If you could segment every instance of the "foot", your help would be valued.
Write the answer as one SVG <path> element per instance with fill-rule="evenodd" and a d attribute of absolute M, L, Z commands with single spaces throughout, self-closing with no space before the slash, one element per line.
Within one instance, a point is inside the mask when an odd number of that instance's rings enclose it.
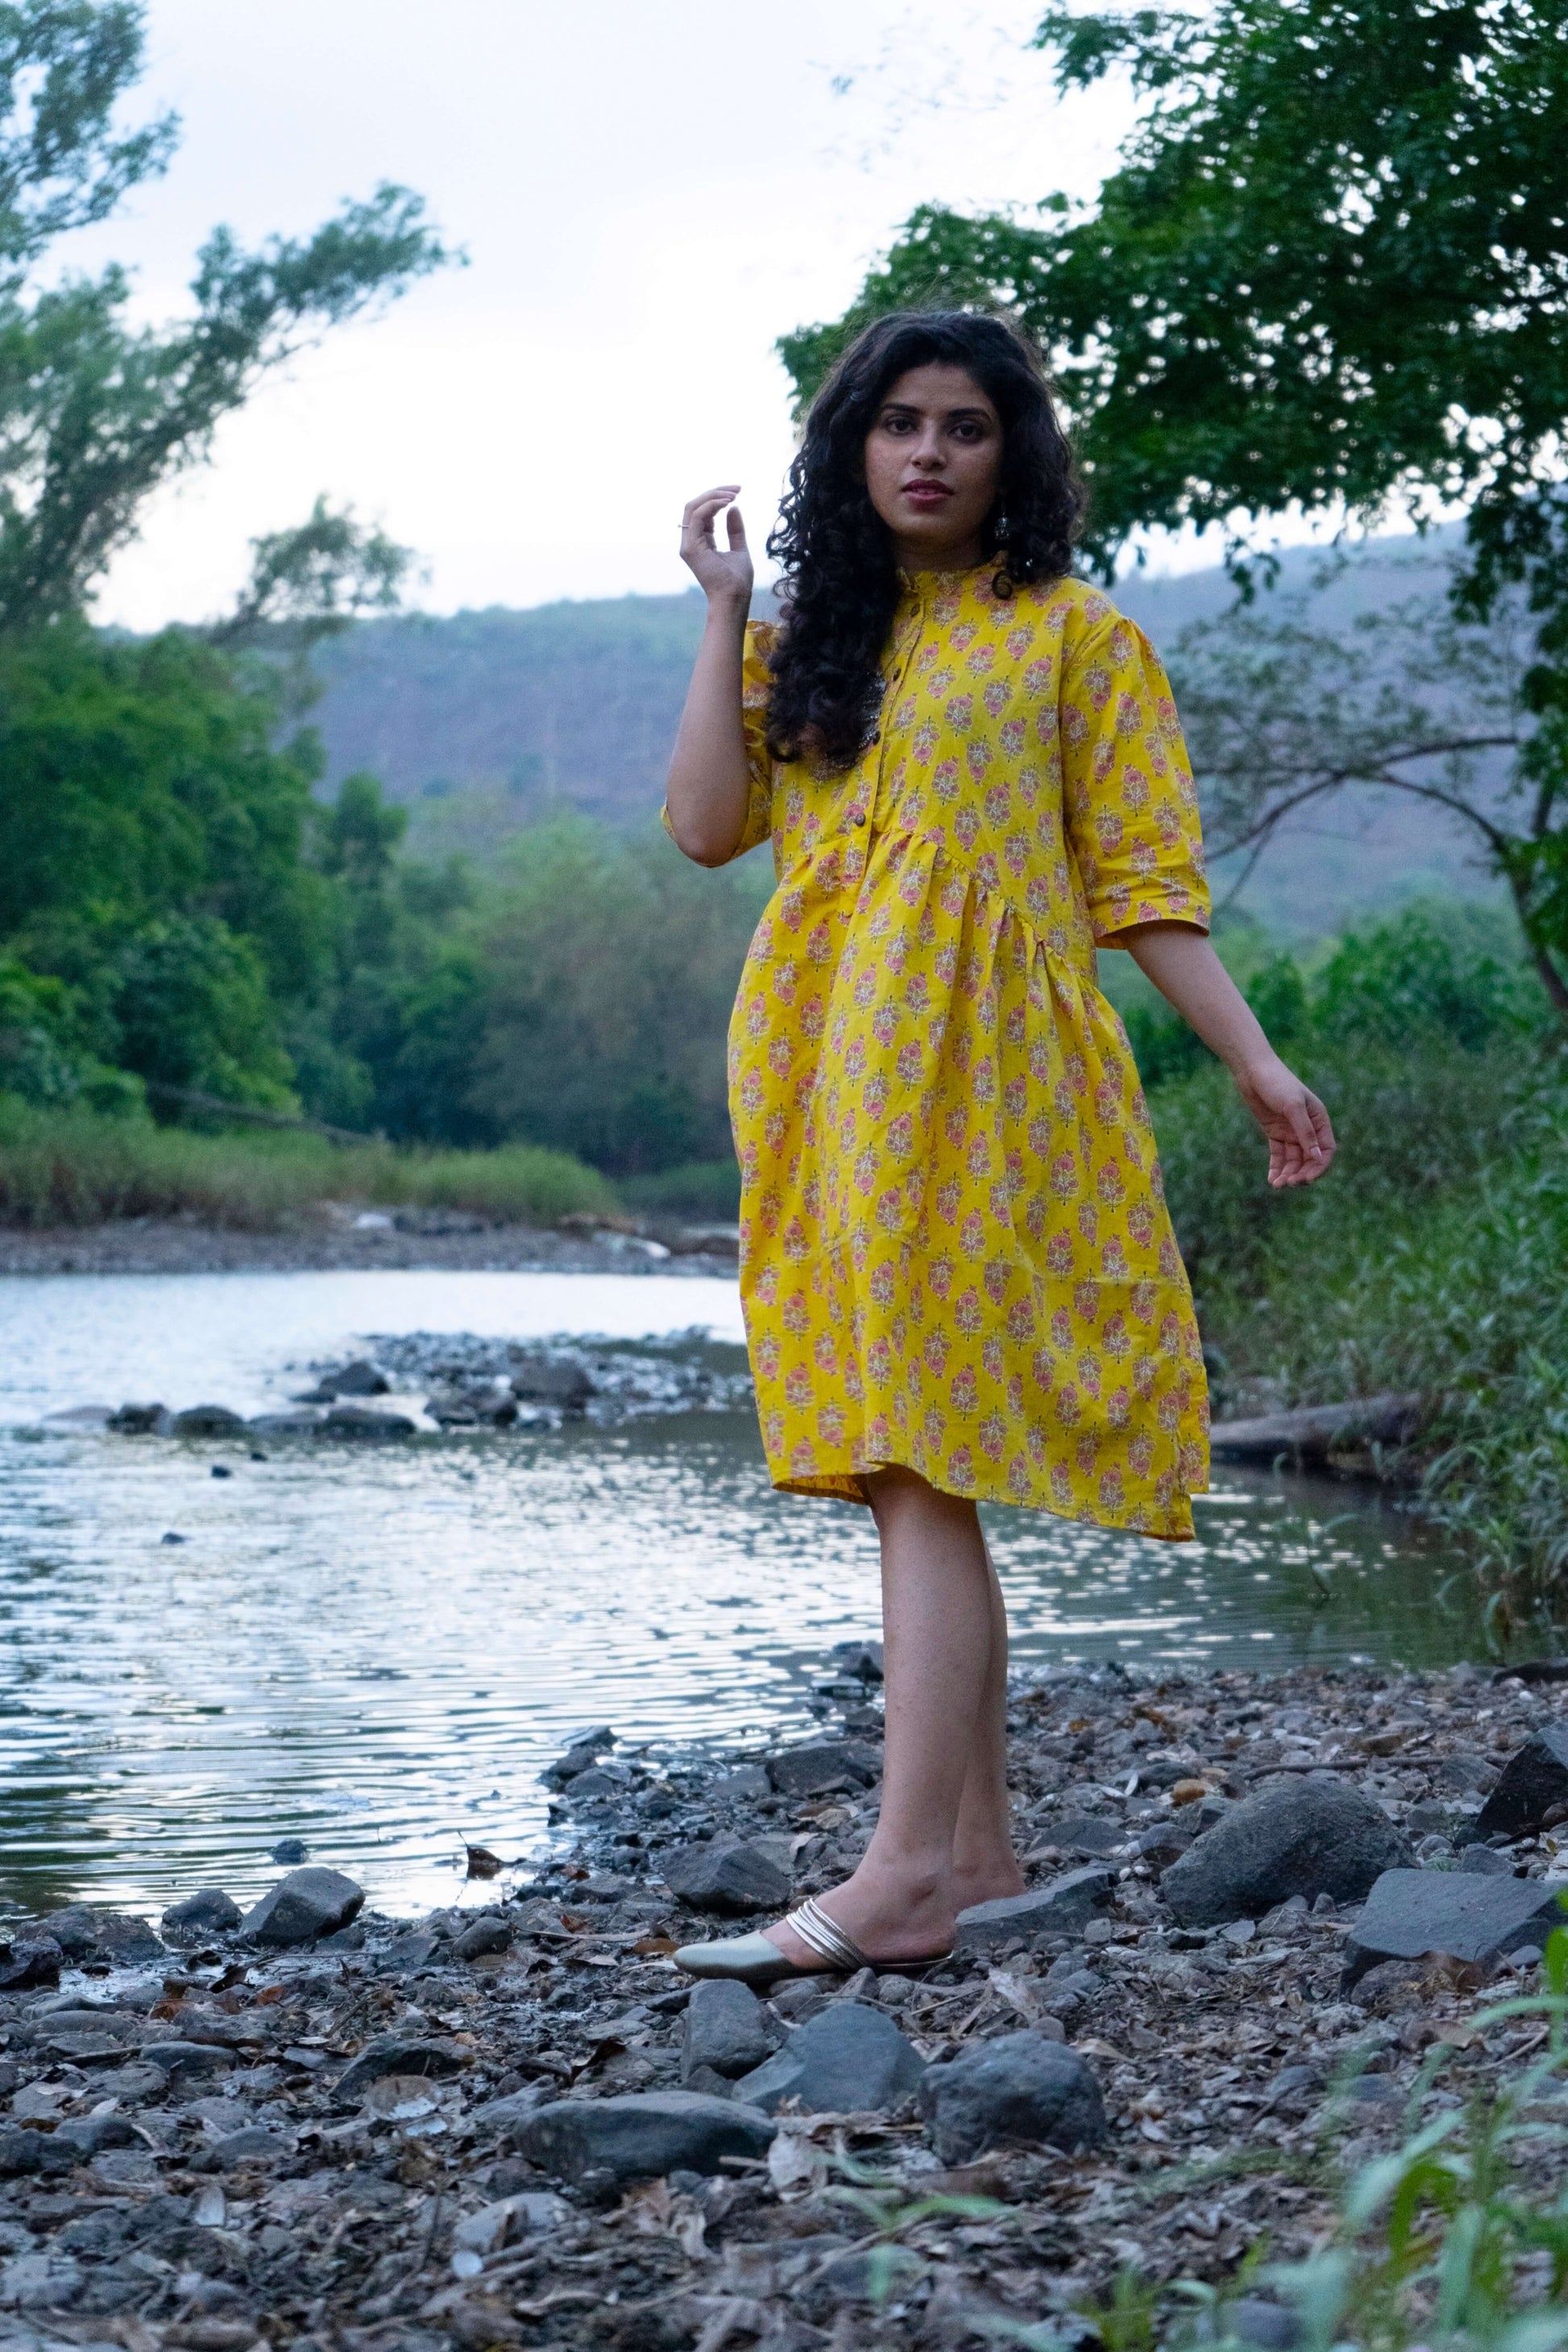
<path fill-rule="evenodd" d="M 952 1944 L 957 1907 L 952 1885 L 901 1880 L 883 1872 L 868 1871 L 864 1863 L 852 1877 L 816 1898 L 819 1906 L 877 1967 L 894 1971 L 901 1961 L 924 1960 L 946 1952 Z M 781 1919 L 762 1930 L 795 1966 L 826 1970 L 828 1965 Z"/>
<path fill-rule="evenodd" d="M 960 1912 L 976 1904 L 1025 1893 L 1027 1885 L 1015 1856 L 1009 1852 L 1004 1856 L 994 1856 L 968 1863 L 955 1863 L 953 1877 L 955 1907 Z"/>

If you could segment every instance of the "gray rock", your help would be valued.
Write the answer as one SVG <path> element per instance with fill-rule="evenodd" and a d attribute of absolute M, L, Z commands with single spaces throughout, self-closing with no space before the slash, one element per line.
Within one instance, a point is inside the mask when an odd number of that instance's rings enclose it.
<path fill-rule="evenodd" d="M 790 2034 L 782 2049 L 736 2083 L 736 2097 L 771 2114 L 786 2099 L 798 2099 L 803 2113 L 845 2113 L 889 2107 L 919 2088 L 926 2069 L 920 2054 L 884 2012 L 851 2000 L 834 2002 Z"/>
<path fill-rule="evenodd" d="M 1178 1814 L 1151 1825 L 1138 1833 L 1135 1843 L 1140 1856 L 1161 1873 L 1169 1868 L 1185 1853 L 1196 1832 L 1196 1823 L 1189 1824 Z"/>
<path fill-rule="evenodd" d="M 801 1800 L 842 1790 L 868 1786 L 880 1776 L 880 1758 L 876 1749 L 859 1742 L 815 1743 L 782 1751 L 767 1759 L 766 1768 L 773 1790 L 791 1799 Z"/>
<path fill-rule="evenodd" d="M 572 1801 L 590 1801 L 605 1798 L 625 1796 L 630 1780 L 621 1768 L 613 1765 L 606 1767 L 595 1765 L 575 1775 L 568 1785 L 566 1793 Z"/>
<path fill-rule="evenodd" d="M 1101 2145 L 1107 2137 L 1104 2106 L 1098 2080 L 1083 2057 L 1062 2044 L 1026 2030 L 981 2043 L 952 2061 L 928 2067 L 921 2085 L 921 2104 L 935 2150 L 945 2164 L 964 2163 L 995 2147 L 1044 2144 L 1067 2149 Z"/>
<path fill-rule="evenodd" d="M 1437 1765 L 1435 1775 L 1439 1786 L 1460 1795 L 1469 1794 L 1491 1789 L 1498 1777 L 1497 1770 L 1484 1757 L 1467 1753 L 1457 1753 L 1447 1757 Z"/>
<path fill-rule="evenodd" d="M 281 2159 L 291 2152 L 291 2143 L 280 2135 L 260 2125 L 246 2125 L 214 2140 L 205 2153 L 219 2168 L 226 2169 L 239 2164 Z"/>
<path fill-rule="evenodd" d="M 248 1435 L 265 1438 L 277 1438 L 314 1433 L 321 1426 L 321 1415 L 308 1410 L 263 1413 L 253 1417 L 247 1425 Z"/>
<path fill-rule="evenodd" d="M 1367 1970 L 1387 1959 L 1415 1959 L 1429 1953 L 1484 1967 L 1527 1940 L 1542 1942 L 1544 1930 L 1563 1923 L 1558 1897 L 1565 1891 L 1563 1883 L 1482 1876 L 1458 1871 L 1425 1871 L 1399 1868 L 1386 1872 L 1377 1880 L 1355 1924 L 1346 1955 L 1342 1989 L 1352 1987 Z"/>
<path fill-rule="evenodd" d="M 173 1415 L 170 1423 L 170 1433 L 176 1437 L 210 1438 L 238 1435 L 246 1431 L 247 1423 L 243 1416 L 219 1404 L 206 1403 L 182 1410 Z"/>
<path fill-rule="evenodd" d="M 1469 1843 L 1458 1850 L 1456 1866 L 1460 1872 L 1481 1876 L 1513 1876 L 1513 1866 L 1506 1854 L 1484 1843 Z"/>
<path fill-rule="evenodd" d="M 19 1937 L 10 1944 L 0 1943 L 0 1991 L 13 1991 L 58 1986 L 63 1957 L 60 1947 L 51 1935 Z"/>
<path fill-rule="evenodd" d="M 344 1441 L 379 1441 L 409 1436 L 416 1433 L 416 1423 L 405 1414 L 354 1403 L 336 1403 L 326 1412 L 319 1425 L 321 1436 Z"/>
<path fill-rule="evenodd" d="M 186 2080 L 204 2074 L 226 2073 L 236 2064 L 234 2050 L 215 2042 L 172 2039 L 145 2043 L 141 2053 L 142 2060 L 162 2069 L 165 2074 L 176 2074 Z"/>
<path fill-rule="evenodd" d="M 134 1968 L 154 1963 L 166 1957 L 165 1947 L 146 1922 L 85 1905 L 74 1905 L 48 1916 L 47 1931 L 68 1958 L 107 1958 L 119 1966 Z"/>
<path fill-rule="evenodd" d="M 308 1858 L 309 1850 L 305 1842 L 298 1837 L 285 1837 L 276 1843 L 269 1852 L 269 1857 L 273 1862 L 291 1867 L 303 1864 Z"/>
<path fill-rule="evenodd" d="M 518 1419 L 518 1402 L 510 1390 L 482 1386 L 438 1392 L 427 1399 L 425 1409 L 431 1418 L 446 1428 L 485 1425 L 509 1427 Z"/>
<path fill-rule="evenodd" d="M 1510 1757 L 1477 1822 L 1475 1833 L 1480 1841 L 1500 1833 L 1514 1836 L 1539 1830 L 1548 1811 L 1568 1803 L 1568 1726 L 1552 1725 L 1538 1731 Z"/>
<path fill-rule="evenodd" d="M 0 2125 L 0 2179 L 31 2174 L 56 2174 L 68 2171 L 83 2159 L 83 2152 L 73 2141 L 62 2138 L 58 2131 L 45 2133 L 29 2127 Z"/>
<path fill-rule="evenodd" d="M 712 1793 L 715 1798 L 733 1802 L 753 1802 L 762 1801 L 772 1794 L 772 1784 L 765 1770 L 761 1766 L 746 1765 L 737 1769 L 714 1784 Z"/>
<path fill-rule="evenodd" d="M 508 1950 L 512 1941 L 512 1926 L 498 1913 L 480 1913 L 469 1927 L 455 1938 L 452 1948 L 456 1957 L 464 1961 Z"/>
<path fill-rule="evenodd" d="M 664 1877 L 672 1893 L 689 1909 L 723 1916 L 739 1916 L 786 1905 L 791 1883 L 776 1864 L 743 1843 L 715 1840 L 678 1848 L 661 1858 Z"/>
<path fill-rule="evenodd" d="M 771 2118 L 752 2106 L 683 2091 L 622 2095 L 600 2100 L 555 2101 L 536 2109 L 514 2135 L 523 2154 L 545 2171 L 572 2181 L 590 2173 L 605 2173 L 617 2182 L 657 2178 L 680 2168 L 710 2178 L 720 2172 L 723 2157 L 763 2158 L 777 2129 Z"/>
<path fill-rule="evenodd" d="M 112 2113 L 67 2119 L 57 2126 L 56 2137 L 66 2139 L 78 2149 L 84 2159 L 91 2161 L 104 2149 L 139 2145 L 138 2137 L 123 2115 Z"/>
<path fill-rule="evenodd" d="M 616 1735 L 609 1726 L 602 1726 L 581 1735 L 556 1761 L 545 1769 L 540 1777 L 544 1785 L 556 1789 L 564 1788 L 570 1781 L 593 1767 L 598 1758 L 612 1749 L 616 1743 Z"/>
<path fill-rule="evenodd" d="M 388 2075 L 402 2074 L 440 2078 L 452 2076 L 471 2062 L 470 2054 L 460 2045 L 438 2040 L 424 2040 L 391 2033 L 373 2038 L 354 2058 L 339 2079 L 336 2087 L 338 2096 L 353 2098 L 362 2094 L 371 2084 Z"/>
<path fill-rule="evenodd" d="M 766 2062 L 784 2038 L 784 2029 L 747 1986 L 738 1982 L 718 1979 L 697 1982 L 684 2013 L 680 2076 L 689 2088 L 698 2067 L 732 2080 Z"/>
<path fill-rule="evenodd" d="M 319 1384 L 318 1394 L 321 1401 L 384 1395 L 389 1392 L 391 1384 L 386 1376 L 373 1363 L 365 1360 L 356 1360 L 339 1370 L 323 1375 Z"/>
<path fill-rule="evenodd" d="M 1061 1848 L 1090 1857 L 1103 1859 L 1119 1851 L 1128 1842 L 1128 1833 L 1121 1823 L 1102 1817 L 1076 1815 L 1064 1817 L 1050 1826 L 1048 1832 L 1049 1842 Z"/>
<path fill-rule="evenodd" d="M 1302 2325 L 1296 2313 L 1282 2305 L 1257 2297 L 1243 2297 L 1228 2309 L 1230 2330 L 1240 2343 L 1258 2348 L 1258 2352 L 1293 2352 L 1302 2338 Z"/>
<path fill-rule="evenodd" d="M 1091 1864 L 1057 1876 L 1042 1887 L 1019 1895 L 996 1898 L 967 1908 L 958 1916 L 955 1944 L 960 1951 L 982 1954 L 994 1951 L 1010 1941 L 1079 1933 L 1096 1911 L 1109 1901 L 1116 1882 L 1114 1871 L 1103 1864 Z"/>
<path fill-rule="evenodd" d="M 202 1889 L 165 1910 L 160 1923 L 164 1937 L 182 1942 L 197 1940 L 212 1933 L 225 1933 L 239 1927 L 243 1916 L 238 1907 L 226 1893 L 217 1889 Z"/>
<path fill-rule="evenodd" d="M 880 1685 L 884 1679 L 884 1650 L 881 1642 L 868 1639 L 858 1639 L 836 1643 L 831 1653 L 840 1674 L 868 1685 Z"/>
<path fill-rule="evenodd" d="M 94 1954 L 99 1947 L 97 1918 L 92 1907 L 84 1904 L 75 1904 L 49 1915 L 48 1931 L 67 1959 L 76 1960 Z"/>
<path fill-rule="evenodd" d="M 310 1942 L 349 1924 L 364 1903 L 363 1890 L 343 1874 L 317 1865 L 291 1871 L 243 1917 L 244 1933 L 253 1940 L 272 1947 L 288 1947 Z"/>
<path fill-rule="evenodd" d="M 581 1412 L 597 1390 L 586 1370 L 577 1363 L 554 1361 L 542 1357 L 523 1359 L 511 1372 L 512 1393 L 522 1400 L 553 1404 L 570 1412 Z"/>
<path fill-rule="evenodd" d="M 106 1425 L 110 1430 L 121 1433 L 166 1433 L 173 1419 L 163 1403 L 137 1403 L 126 1402 L 110 1415 Z"/>
<path fill-rule="evenodd" d="M 1198 1838 L 1164 1874 L 1160 1890 L 1178 1920 L 1188 1927 L 1221 1925 L 1243 1918 L 1256 1919 L 1298 1894 L 1310 1901 L 1325 1893 L 1337 1904 L 1361 1900 L 1384 1871 L 1409 1864 L 1413 1858 L 1407 1840 L 1373 1801 L 1334 1776 L 1315 1774 L 1269 1782 L 1227 1812 L 1225 1818 Z"/>

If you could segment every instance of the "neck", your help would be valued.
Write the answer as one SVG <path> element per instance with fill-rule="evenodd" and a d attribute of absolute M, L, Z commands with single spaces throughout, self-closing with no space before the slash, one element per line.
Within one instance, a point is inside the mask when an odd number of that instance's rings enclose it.
<path fill-rule="evenodd" d="M 962 540 L 945 544 L 933 544 L 929 539 L 916 541 L 895 535 L 893 542 L 896 562 L 900 569 L 910 573 L 927 572 L 955 572 L 974 568 L 983 562 L 984 552 L 980 533 L 974 532 Z"/>

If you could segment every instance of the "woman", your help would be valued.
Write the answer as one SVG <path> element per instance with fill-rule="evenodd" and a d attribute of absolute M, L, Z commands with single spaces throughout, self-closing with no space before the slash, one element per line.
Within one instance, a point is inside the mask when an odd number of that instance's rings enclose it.
<path fill-rule="evenodd" d="M 1206 1395 L 1190 1292 L 1163 1203 L 1148 1116 L 1121 1024 L 1096 987 L 1096 950 L 1124 949 L 1228 1068 L 1268 1140 L 1270 1183 L 1289 1187 L 1321 1176 L 1336 1148 L 1324 1108 L 1279 1058 L 1210 946 L 1195 798 L 1169 687 L 1153 649 L 1100 592 L 1068 576 L 1083 499 L 1037 352 L 996 318 L 941 312 L 885 318 L 847 352 L 813 405 L 771 551 L 783 563 L 783 624 L 747 625 L 752 572 L 731 484 L 686 508 L 681 553 L 708 596 L 708 618 L 669 772 L 665 822 L 686 856 L 714 867 L 772 837 L 779 886 L 752 944 L 731 1029 L 731 1100 L 742 1175 L 742 1286 L 763 1437 L 777 1487 L 868 1503 L 881 1538 L 887 1735 L 880 1821 L 852 1877 L 763 1933 L 679 1953 L 689 1972 L 758 1980 L 868 1963 L 904 1970 L 946 1955 L 962 1909 L 1024 1887 L 1010 1841 L 1005 1765 L 1006 1619 L 975 1502 L 1010 1500 L 1159 1538 L 1191 1538 L 1190 1495 L 1206 1486 Z"/>

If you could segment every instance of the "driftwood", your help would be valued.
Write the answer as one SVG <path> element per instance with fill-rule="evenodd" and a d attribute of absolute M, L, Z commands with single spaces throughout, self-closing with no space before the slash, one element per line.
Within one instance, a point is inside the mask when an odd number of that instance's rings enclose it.
<path fill-rule="evenodd" d="M 1424 1401 L 1418 1394 L 1384 1393 L 1377 1396 L 1293 1409 L 1262 1416 L 1215 1424 L 1209 1434 L 1214 1452 L 1237 1459 L 1270 1460 L 1286 1454 L 1303 1461 L 1324 1462 L 1331 1453 L 1374 1444 L 1395 1446 L 1408 1442 L 1419 1426 Z"/>

